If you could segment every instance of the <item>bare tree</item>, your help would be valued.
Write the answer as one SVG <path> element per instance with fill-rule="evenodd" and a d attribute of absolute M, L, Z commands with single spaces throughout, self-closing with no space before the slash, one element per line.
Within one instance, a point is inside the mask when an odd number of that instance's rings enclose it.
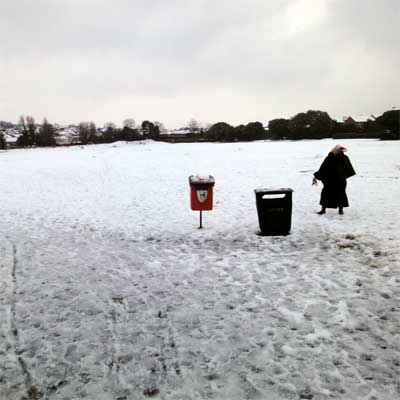
<path fill-rule="evenodd" d="M 36 126 L 34 118 L 30 116 L 25 117 L 21 115 L 18 126 L 18 130 L 20 131 L 20 135 L 17 140 L 17 143 L 19 146 L 26 147 L 36 144 L 37 139 L 36 134 Z"/>
<path fill-rule="evenodd" d="M 100 140 L 99 139 L 97 135 L 97 131 L 96 126 L 94 122 L 90 122 L 89 125 L 89 130 L 88 141 L 91 143 L 96 143 Z"/>
<path fill-rule="evenodd" d="M 117 136 L 117 129 L 115 123 L 111 122 L 109 122 L 104 125 L 105 130 L 103 133 L 103 141 L 106 143 L 111 143 L 116 140 L 118 139 Z"/>
<path fill-rule="evenodd" d="M 167 130 L 162 122 L 156 121 L 155 120 L 154 125 L 159 128 L 159 133 L 162 134 L 166 134 L 167 132 Z"/>
<path fill-rule="evenodd" d="M 17 138 L 17 142 L 18 146 L 20 146 L 24 147 L 28 146 L 28 140 L 29 134 L 28 136 L 28 131 L 25 120 L 24 116 L 21 116 L 19 120 L 18 127 L 18 131 L 20 132 L 20 136 Z"/>
<path fill-rule="evenodd" d="M 155 139 L 159 136 L 160 132 L 159 126 L 156 125 L 152 122 L 148 120 L 144 120 L 141 125 L 142 129 L 141 128 L 142 135 L 146 138 Z"/>
<path fill-rule="evenodd" d="M 191 134 L 196 134 L 200 132 L 200 127 L 201 129 L 199 122 L 193 118 L 189 120 L 187 126 Z"/>
<path fill-rule="evenodd" d="M 136 123 L 134 119 L 132 118 L 128 118 L 123 121 L 123 127 L 126 127 L 131 129 L 135 129 L 136 127 Z"/>
<path fill-rule="evenodd" d="M 116 128 L 116 124 L 113 122 L 107 122 L 106 124 L 105 122 L 104 128 L 106 129 L 110 129 L 115 130 Z"/>
<path fill-rule="evenodd" d="M 213 124 L 209 122 L 208 122 L 204 124 L 204 130 L 207 131 L 210 129 Z"/>
<path fill-rule="evenodd" d="M 79 140 L 81 144 L 88 144 L 89 140 L 90 130 L 90 123 L 88 122 L 80 122 L 78 128 L 79 136 Z"/>
<path fill-rule="evenodd" d="M 27 116 L 26 118 L 26 122 L 28 130 L 29 136 L 29 145 L 31 146 L 37 144 L 37 129 L 34 118 L 31 116 Z"/>
<path fill-rule="evenodd" d="M 0 149 L 2 150 L 6 149 L 6 142 L 5 137 L 3 133 L 4 132 L 0 132 Z"/>
<path fill-rule="evenodd" d="M 52 146 L 56 144 L 55 139 L 55 130 L 53 126 L 49 123 L 48 122 L 46 118 L 45 117 L 37 135 L 36 144 L 39 146 Z"/>

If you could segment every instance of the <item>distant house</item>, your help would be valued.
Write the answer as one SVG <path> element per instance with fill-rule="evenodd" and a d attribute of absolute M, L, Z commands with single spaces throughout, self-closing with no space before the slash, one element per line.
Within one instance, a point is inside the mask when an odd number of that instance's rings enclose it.
<path fill-rule="evenodd" d="M 372 115 L 358 115 L 356 116 L 347 116 L 342 118 L 342 122 L 337 122 L 334 127 L 333 138 L 338 139 L 363 138 L 377 138 L 381 136 L 379 130 L 374 122 L 376 118 Z"/>
<path fill-rule="evenodd" d="M 71 140 L 69 136 L 60 135 L 56 135 L 55 137 L 55 141 L 57 145 L 67 145 L 71 143 Z"/>
<path fill-rule="evenodd" d="M 69 126 L 62 127 L 58 127 L 57 131 L 57 135 L 55 137 L 56 143 L 59 145 L 63 145 L 70 144 L 79 143 L 79 131 L 77 126 L 73 125 L 69 125 Z"/>
<path fill-rule="evenodd" d="M 169 130 L 158 137 L 157 140 L 166 142 L 175 143 L 180 143 L 201 142 L 206 140 L 200 135 L 197 135 L 192 133 L 189 128 L 179 128 L 177 129 Z"/>
<path fill-rule="evenodd" d="M 7 135 L 5 136 L 6 146 L 8 148 L 14 148 L 18 147 L 17 145 L 17 141 L 18 137 L 16 136 Z"/>
<path fill-rule="evenodd" d="M 365 124 L 368 120 L 372 121 L 376 118 L 373 116 L 362 115 L 358 115 L 353 117 L 349 116 L 343 117 L 343 124 L 349 126 L 356 126 L 361 129 L 363 129 Z"/>
<path fill-rule="evenodd" d="M 175 136 L 180 137 L 185 136 L 191 133 L 190 129 L 188 128 L 177 128 L 179 129 L 175 129 L 169 130 L 163 134 L 171 136 Z"/>
<path fill-rule="evenodd" d="M 11 128 L 3 129 L 2 132 L 4 136 L 7 148 L 16 148 L 17 146 L 17 140 L 20 135 L 20 132 L 14 127 Z"/>

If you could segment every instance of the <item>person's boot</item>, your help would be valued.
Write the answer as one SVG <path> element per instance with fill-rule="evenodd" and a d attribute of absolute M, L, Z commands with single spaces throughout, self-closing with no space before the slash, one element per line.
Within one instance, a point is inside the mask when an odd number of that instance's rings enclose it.
<path fill-rule="evenodd" d="M 317 214 L 322 215 L 326 213 L 326 208 L 324 207 L 323 206 L 319 212 L 317 212 Z"/>
<path fill-rule="evenodd" d="M 343 208 L 341 207 L 339 207 L 339 212 L 338 210 L 339 215 L 344 215 Z"/>

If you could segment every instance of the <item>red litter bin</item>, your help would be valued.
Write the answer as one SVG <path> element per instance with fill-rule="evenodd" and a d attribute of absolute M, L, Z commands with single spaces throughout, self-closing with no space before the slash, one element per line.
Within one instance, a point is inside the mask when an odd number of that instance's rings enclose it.
<path fill-rule="evenodd" d="M 202 228 L 202 211 L 207 211 L 212 210 L 213 206 L 213 188 L 215 184 L 215 179 L 210 175 L 203 176 L 199 175 L 192 175 L 189 177 L 190 191 L 190 201 L 191 209 L 195 211 L 200 211 L 200 228 Z"/>

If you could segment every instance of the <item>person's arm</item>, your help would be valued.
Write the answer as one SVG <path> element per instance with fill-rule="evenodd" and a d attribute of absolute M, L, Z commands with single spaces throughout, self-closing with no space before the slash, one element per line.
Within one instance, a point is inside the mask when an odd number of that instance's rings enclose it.
<path fill-rule="evenodd" d="M 346 179 L 355 175 L 356 175 L 356 173 L 351 163 L 349 158 L 346 155 L 345 161 L 346 159 L 345 168 L 346 166 L 345 171 Z"/>
<path fill-rule="evenodd" d="M 314 179 L 322 181 L 324 179 L 325 179 L 328 167 L 328 157 L 325 158 L 319 169 L 319 170 L 314 173 Z"/>

